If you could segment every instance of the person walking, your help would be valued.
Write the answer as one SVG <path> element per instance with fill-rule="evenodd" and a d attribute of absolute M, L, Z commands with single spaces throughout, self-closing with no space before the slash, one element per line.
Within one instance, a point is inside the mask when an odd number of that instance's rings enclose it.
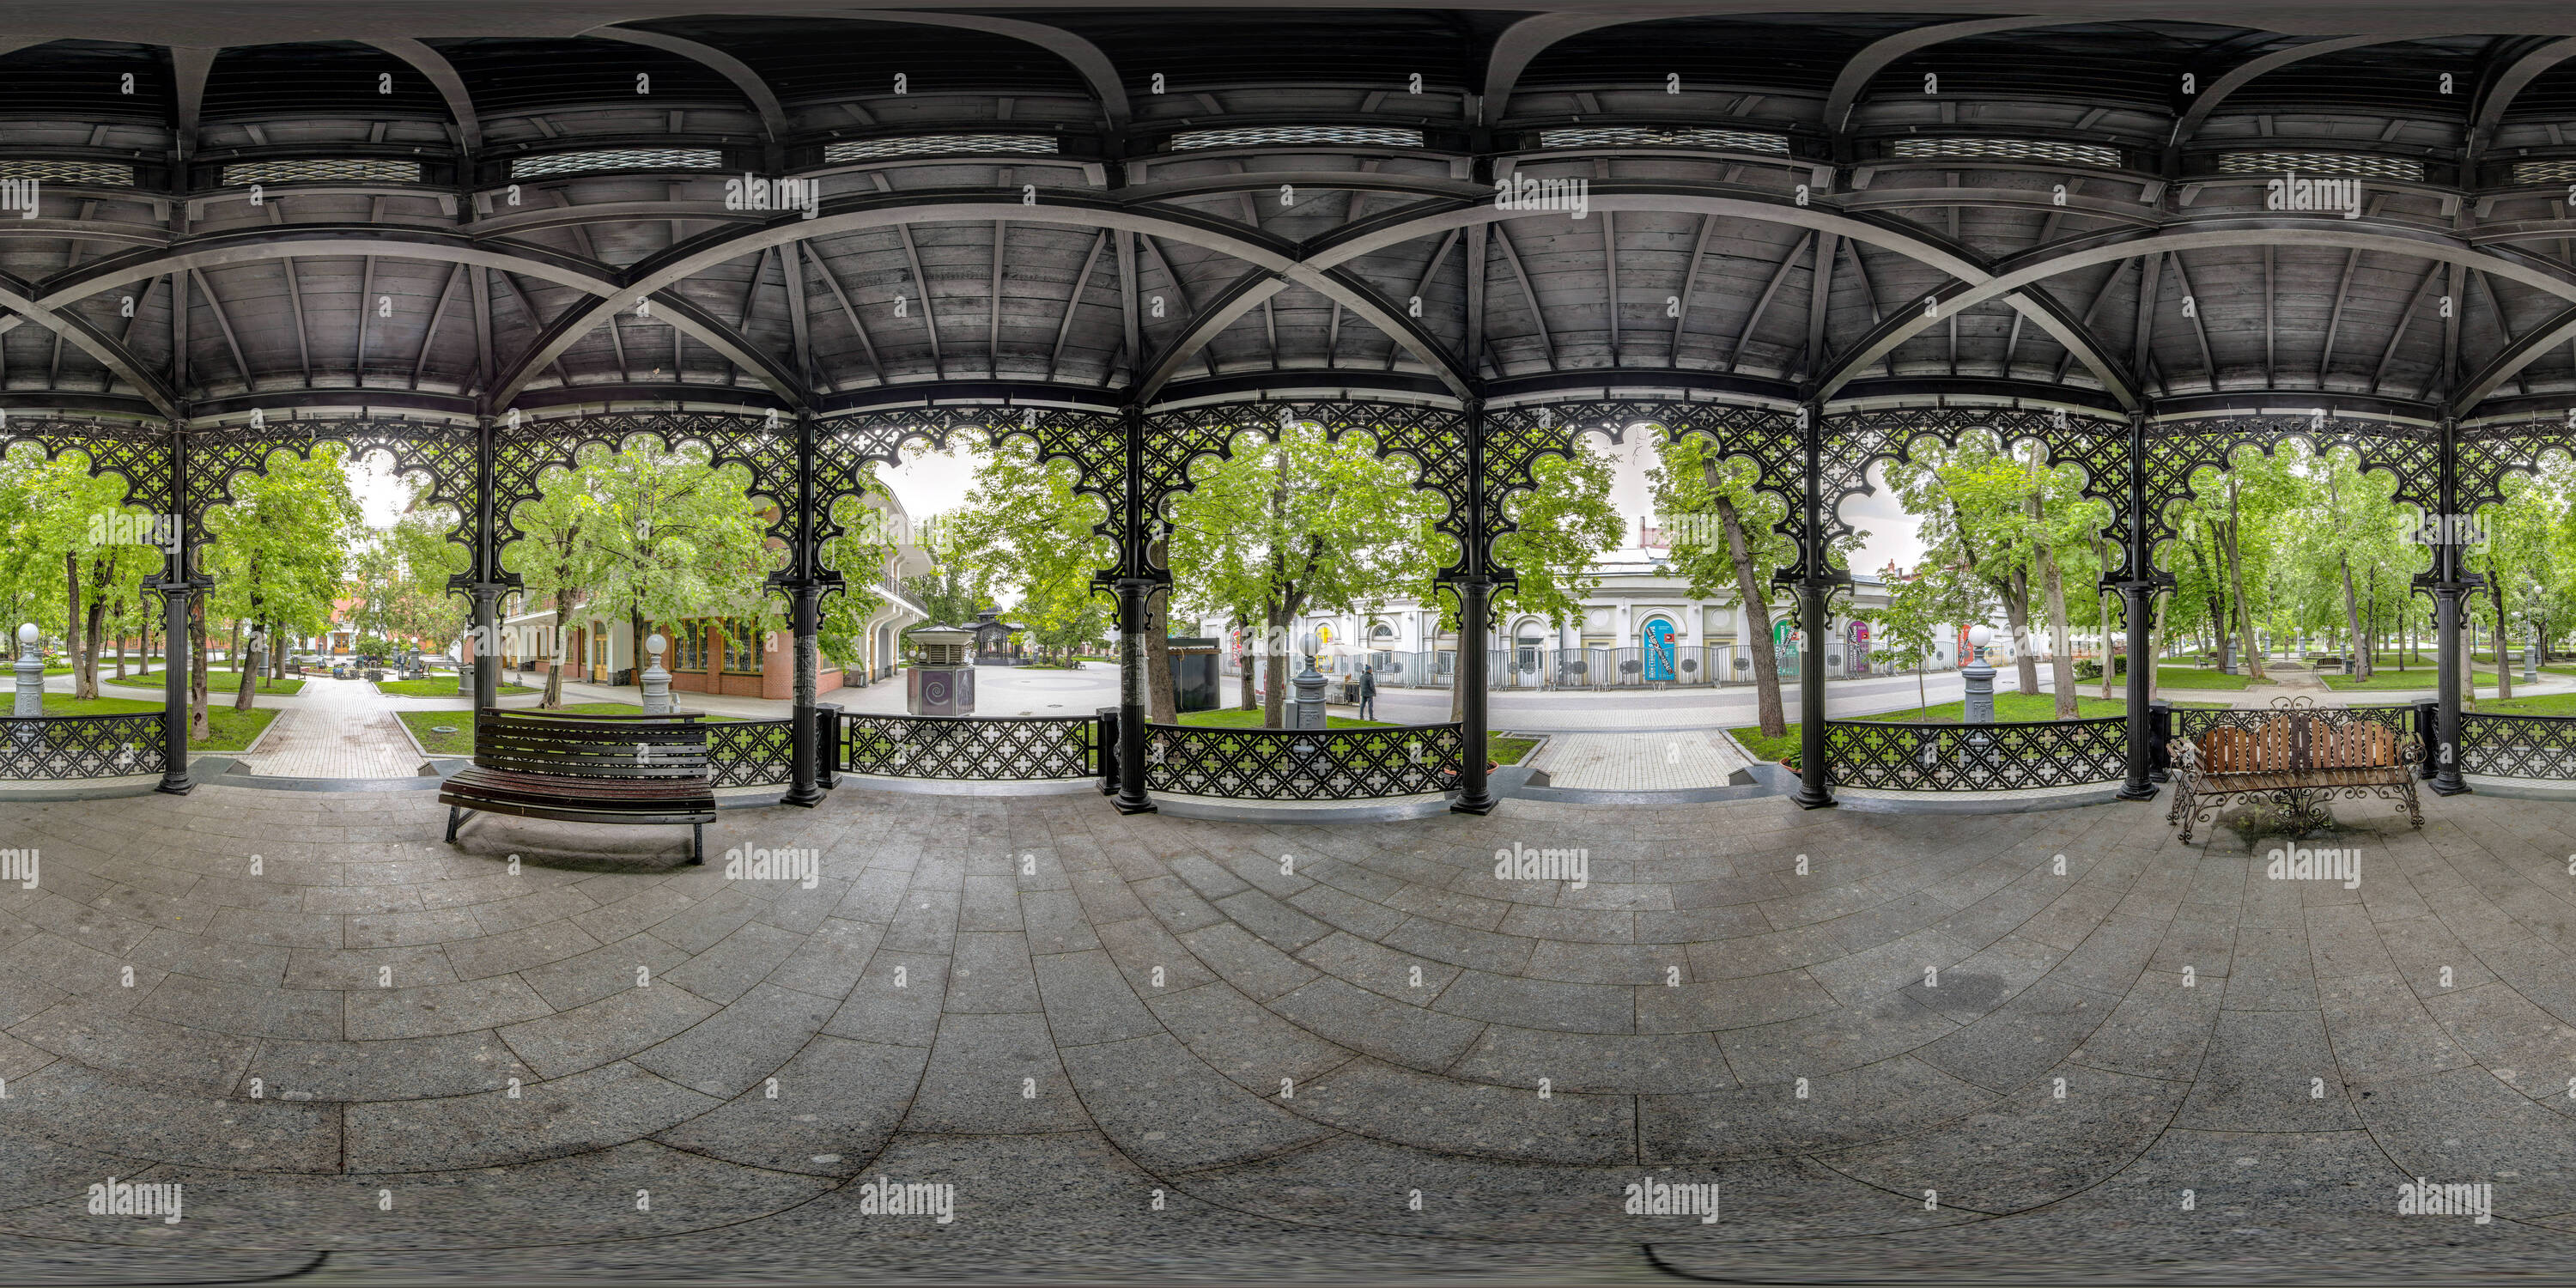
<path fill-rule="evenodd" d="M 1366 720 L 1373 719 L 1374 702 L 1376 694 L 1376 685 L 1372 667 L 1364 664 L 1359 677 L 1359 719 Z"/>

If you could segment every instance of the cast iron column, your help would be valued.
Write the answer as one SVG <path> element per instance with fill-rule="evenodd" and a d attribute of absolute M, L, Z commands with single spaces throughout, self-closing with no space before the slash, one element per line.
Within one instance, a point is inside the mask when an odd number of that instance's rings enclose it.
<path fill-rule="evenodd" d="M 2471 790 L 2463 779 L 2460 760 L 2462 631 L 2466 595 L 2483 580 L 2465 569 L 2465 517 L 2461 512 L 2457 473 L 2457 420 L 2445 417 L 2439 424 L 2438 499 L 2441 511 L 2431 569 L 2418 580 L 2434 596 L 2438 667 L 2436 720 L 2425 750 L 2433 769 L 2430 787 L 2438 795 L 2457 795 Z"/>
<path fill-rule="evenodd" d="M 1145 632 L 1147 628 L 1149 598 L 1156 586 L 1148 548 L 1148 516 L 1145 504 L 1144 469 L 1146 428 L 1142 406 L 1129 406 L 1123 414 L 1123 486 L 1120 525 L 1119 575 L 1114 579 L 1120 640 L 1121 691 L 1117 751 L 1118 789 L 1113 804 L 1123 814 L 1157 811 L 1145 790 L 1147 737 Z"/>
<path fill-rule="evenodd" d="M 504 589 L 497 542 L 496 492 L 498 428 L 491 417 L 478 417 L 473 559 L 469 575 L 475 579 L 468 590 L 472 605 L 475 661 L 474 690 L 477 711 L 497 706 L 500 671 L 498 603 Z"/>
<path fill-rule="evenodd" d="M 785 588 L 790 599 L 794 654 L 791 720 L 791 785 L 781 804 L 812 808 L 825 798 L 819 783 L 818 641 L 821 598 L 825 590 L 819 536 L 821 524 L 816 509 L 814 424 L 810 415 L 801 412 L 796 416 L 794 493 L 792 497 L 794 546 Z"/>
<path fill-rule="evenodd" d="M 1470 399 L 1465 407 L 1464 428 L 1467 465 L 1465 481 L 1467 499 L 1460 576 L 1455 585 L 1460 613 L 1458 674 L 1453 681 L 1462 686 L 1460 797 L 1450 806 L 1453 812 L 1482 815 L 1492 812 L 1496 803 L 1488 788 L 1489 652 L 1487 631 L 1493 585 L 1492 553 L 1488 545 L 1486 420 L 1482 399 Z"/>
<path fill-rule="evenodd" d="M 190 777 L 188 757 L 192 663 L 189 646 L 190 610 L 201 583 L 194 575 L 193 533 L 189 511 L 186 436 L 180 420 L 170 424 L 167 504 L 169 508 L 165 568 L 158 583 L 165 610 L 165 705 L 163 720 L 165 772 L 157 791 L 186 795 L 195 785 Z"/>
<path fill-rule="evenodd" d="M 2128 427 L 2127 568 L 2118 588 L 2122 594 L 2127 652 L 2125 684 L 2125 779 L 2118 798 L 2143 801 L 2158 795 L 2153 781 L 2151 687 L 2156 659 L 2149 655 L 2148 631 L 2152 602 L 2157 586 L 2152 562 L 2150 501 L 2145 471 L 2147 410 L 2132 412 Z M 2106 651 L 2104 666 L 2113 664 Z"/>
<path fill-rule="evenodd" d="M 1792 800 L 1803 808 L 1826 808 L 1836 804 L 1829 787 L 1825 674 L 1823 670 L 1824 644 L 1829 626 L 1829 599 L 1834 583 L 1830 575 L 1821 469 L 1825 428 L 1822 401 L 1803 403 L 1799 410 L 1802 464 L 1804 477 L 1799 538 L 1801 574 L 1797 580 L 1800 624 L 1804 637 L 1800 661 L 1800 745 L 1801 787 Z"/>

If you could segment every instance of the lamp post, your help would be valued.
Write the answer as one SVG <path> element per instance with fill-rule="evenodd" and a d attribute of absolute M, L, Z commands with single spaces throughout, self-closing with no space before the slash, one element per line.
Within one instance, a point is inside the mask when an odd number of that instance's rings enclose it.
<path fill-rule="evenodd" d="M 1981 624 L 1970 627 L 1968 638 L 1971 649 L 1970 660 L 1960 668 L 1963 681 L 1963 724 L 1985 724 L 1994 722 L 1994 698 L 1993 685 L 1996 673 L 1985 657 L 1985 649 L 1994 636 L 1990 627 Z"/>
<path fill-rule="evenodd" d="M 21 652 L 15 662 L 15 692 L 13 715 L 19 717 L 34 717 L 42 715 L 44 664 L 37 647 L 40 636 L 39 628 L 34 623 L 23 623 L 17 632 Z M 22 727 L 22 737 L 34 733 L 31 727 Z"/>

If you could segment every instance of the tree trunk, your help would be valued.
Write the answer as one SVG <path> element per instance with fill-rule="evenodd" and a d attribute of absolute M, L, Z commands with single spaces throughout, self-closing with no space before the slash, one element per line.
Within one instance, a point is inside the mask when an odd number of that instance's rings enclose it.
<path fill-rule="evenodd" d="M 2038 695 L 2037 662 L 2030 640 L 2030 589 L 2027 569 L 2016 569 L 2001 588 L 2008 629 L 2015 653 L 2017 690 L 2023 695 L 2034 696 Z"/>
<path fill-rule="evenodd" d="M 1286 635 L 1288 619 L 1282 607 L 1274 601 L 1265 611 L 1266 635 L 1263 661 L 1265 693 L 1263 697 L 1264 727 L 1274 729 L 1284 728 L 1284 692 L 1287 674 Z"/>
<path fill-rule="evenodd" d="M 126 651 L 125 647 L 127 624 L 127 603 L 121 599 L 116 604 L 113 615 L 117 642 L 115 679 L 122 680 L 126 675 Z"/>
<path fill-rule="evenodd" d="M 2498 681 L 2498 699 L 2510 699 L 2512 695 L 2512 678 L 2508 650 L 2506 646 L 2507 634 L 2504 628 L 2505 614 L 2501 590 L 2502 576 L 2493 569 L 2493 560 L 2488 578 L 2492 606 L 2499 627 L 2494 635 L 2493 650 Z"/>
<path fill-rule="evenodd" d="M 1169 612 L 1170 590 L 1166 589 L 1149 596 L 1145 625 L 1146 703 L 1149 724 L 1175 724 L 1177 715 L 1169 643 Z"/>
<path fill-rule="evenodd" d="M 1258 664 L 1259 649 L 1257 640 L 1246 641 L 1239 667 L 1240 707 L 1245 710 L 1253 710 L 1257 704 L 1255 689 L 1254 667 Z M 1249 623 L 1237 616 L 1234 625 L 1238 631 L 1249 630 Z"/>
<path fill-rule="evenodd" d="M 1757 686 L 1758 722 L 1764 737 L 1784 738 L 1786 731 L 1781 686 L 1765 589 L 1759 583 L 1740 515 L 1728 497 L 1718 494 L 1714 504 L 1727 541 L 1746 622 L 1747 643 L 1750 647 Z M 1706 466 L 1713 488 L 1716 482 L 1716 469 L 1713 464 Z"/>
<path fill-rule="evenodd" d="M 208 736 L 210 725 L 208 702 L 208 640 L 204 598 L 200 596 L 193 600 L 189 624 L 191 663 L 191 674 L 188 682 L 191 740 L 202 740 Z"/>
<path fill-rule="evenodd" d="M 2244 591 L 2240 536 L 2241 514 L 2238 503 L 2238 489 L 2235 476 L 2229 475 L 2229 516 L 2221 535 L 2221 546 L 2229 571 L 2230 582 L 2235 604 L 2235 617 L 2240 639 L 2240 648 L 2247 660 L 2247 675 L 2257 679 L 2265 678 L 2263 660 L 2256 644 L 2249 602 Z"/>
<path fill-rule="evenodd" d="M 568 620 L 571 608 L 572 591 L 565 589 L 555 594 L 552 656 L 548 671 L 547 681 L 540 705 L 549 709 L 560 709 L 563 705 L 563 675 L 566 664 L 569 633 L 564 624 Z"/>
<path fill-rule="evenodd" d="M 2054 716 L 2059 719 L 2073 719 L 2079 712 L 2062 576 L 2047 542 L 2043 539 L 2033 542 L 2033 564 L 2040 577 L 2051 634 L 2051 670 Z M 2025 495 L 2025 512 L 2037 527 L 2042 518 L 2041 488 L 2044 484 L 2041 454 L 2035 450 L 2029 462 L 2030 486 Z M 2107 677 L 2110 662 L 2106 656 L 2102 664 Z"/>
<path fill-rule="evenodd" d="M 93 684 L 88 683 L 86 673 L 82 667 L 81 610 L 81 583 L 76 552 L 67 551 L 65 556 L 68 588 L 65 640 L 73 676 L 75 698 L 94 699 L 97 695 Z"/>

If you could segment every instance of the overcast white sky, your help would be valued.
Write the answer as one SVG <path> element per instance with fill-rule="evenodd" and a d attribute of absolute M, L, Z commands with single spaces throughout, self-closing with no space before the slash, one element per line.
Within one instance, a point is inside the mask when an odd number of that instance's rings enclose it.
<path fill-rule="evenodd" d="M 949 453 L 919 452 L 894 469 L 879 469 L 879 474 L 916 522 L 961 505 L 971 488 L 979 452 L 962 446 Z M 1880 477 L 1878 492 L 1846 502 L 1842 513 L 1854 526 L 1871 534 L 1851 568 L 1858 573 L 1875 574 L 1892 559 L 1909 568 L 1921 554 L 1915 520 L 1900 508 Z M 1636 546 L 1640 516 L 1652 517 L 1645 472 L 1653 454 L 1646 434 L 1630 434 L 1628 443 L 1606 448 L 1616 455 L 1612 499 L 1622 513 L 1627 546 Z M 382 527 L 393 523 L 409 496 L 409 485 L 391 474 L 386 458 L 379 454 L 351 467 L 352 484 L 370 526 Z"/>

